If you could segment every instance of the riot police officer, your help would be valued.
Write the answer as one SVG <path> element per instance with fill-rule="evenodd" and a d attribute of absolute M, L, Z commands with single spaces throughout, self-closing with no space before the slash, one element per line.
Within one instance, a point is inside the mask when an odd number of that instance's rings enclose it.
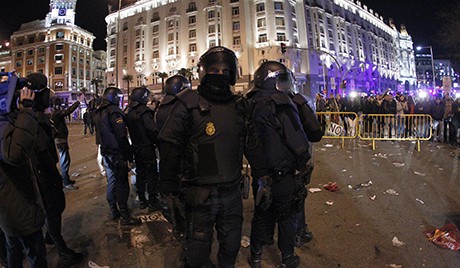
<path fill-rule="evenodd" d="M 311 143 L 320 141 L 324 133 L 316 117 L 315 110 L 314 100 L 299 93 L 292 91 L 293 92 L 288 92 L 296 106 L 299 112 L 299 117 L 301 124 L 310 144 L 310 155 L 313 155 L 313 147 Z M 299 213 L 297 219 L 298 219 L 298 223 L 296 239 L 296 246 L 299 247 L 313 239 L 313 235 L 311 231 L 309 231 L 307 221 L 306 223 L 305 208 L 305 202 L 304 200 L 303 208 Z M 305 186 L 309 184 L 314 167 L 313 158 L 310 158 L 307 162 L 305 168 L 300 171 L 296 176 L 300 187 Z"/>
<path fill-rule="evenodd" d="M 209 257 L 213 238 L 213 230 L 216 225 L 219 247 L 217 259 L 219 267 L 234 267 L 240 245 L 243 217 L 243 209 L 240 189 L 243 152 L 259 175 L 264 174 L 257 158 L 254 128 L 248 127 L 249 121 L 246 112 L 243 97 L 232 94 L 231 87 L 236 84 L 238 66 L 235 54 L 225 47 L 217 46 L 210 49 L 200 57 L 199 66 L 200 84 L 197 91 L 187 89 L 178 94 L 175 106 L 159 133 L 160 145 L 160 191 L 165 196 L 177 195 L 182 190 L 185 202 L 187 217 L 187 232 L 185 244 L 185 267 L 212 267 Z M 184 158 L 186 162 L 184 176 L 178 176 L 177 165 Z"/>
<path fill-rule="evenodd" d="M 126 118 L 134 153 L 136 166 L 136 188 L 140 203 L 140 209 L 144 209 L 148 207 L 150 212 L 155 211 L 159 209 L 159 205 L 157 197 L 158 191 L 158 174 L 156 156 L 156 140 L 157 132 L 154 121 L 154 111 L 147 107 L 147 103 L 151 92 L 145 87 L 138 87 L 132 90 L 130 98 L 130 102 L 128 106 Z M 145 195 L 146 186 L 148 194 L 148 202 Z"/>
<path fill-rule="evenodd" d="M 306 195 L 305 187 L 298 187 L 295 177 L 296 171 L 303 169 L 310 157 L 308 140 L 301 126 L 297 108 L 287 92 L 293 85 L 292 73 L 281 63 L 273 61 L 266 61 L 254 72 L 254 86 L 247 96 L 255 102 L 253 117 L 254 123 L 259 134 L 259 141 L 264 151 L 268 168 L 271 173 L 271 178 L 261 177 L 253 182 L 253 187 L 255 199 L 255 210 L 251 230 L 251 253 L 249 260 L 251 267 L 261 267 L 262 250 L 275 221 L 278 223 L 278 244 L 282 257 L 282 267 L 297 267 L 301 264 L 299 257 L 295 255 L 294 251 L 297 223 L 297 214 L 303 206 L 303 201 Z"/>
<path fill-rule="evenodd" d="M 175 96 L 180 92 L 185 89 L 191 89 L 191 84 L 188 79 L 181 75 L 174 75 L 169 78 L 165 81 L 165 85 L 164 90 L 166 94 L 160 104 L 155 114 L 155 120 L 158 131 L 162 128 L 165 122 L 173 108 L 176 100 Z"/>
<path fill-rule="evenodd" d="M 118 219 L 121 215 L 121 225 L 137 225 L 141 223 L 140 219 L 131 217 L 128 207 L 129 188 L 128 175 L 128 165 L 132 167 L 133 157 L 133 151 L 129 143 L 125 117 L 119 106 L 121 98 L 123 95 L 121 90 L 115 87 L 109 87 L 105 89 L 102 98 L 102 102 L 97 109 L 95 113 L 96 133 L 100 142 L 101 153 L 103 157 L 106 170 L 107 182 L 107 200 L 109 204 L 111 215 L 113 220 Z"/>

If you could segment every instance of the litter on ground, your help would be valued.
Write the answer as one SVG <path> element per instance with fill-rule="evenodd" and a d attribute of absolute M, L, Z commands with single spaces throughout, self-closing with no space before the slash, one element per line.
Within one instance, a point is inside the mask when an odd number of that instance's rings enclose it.
<path fill-rule="evenodd" d="M 393 165 L 396 167 L 401 167 L 405 166 L 405 163 L 393 162 Z"/>
<path fill-rule="evenodd" d="M 414 170 L 414 174 L 420 176 L 424 176 L 427 174 L 419 172 L 415 171 Z"/>
<path fill-rule="evenodd" d="M 425 204 L 424 201 L 420 200 L 421 199 L 416 198 L 416 201 L 420 202 L 421 204 Z"/>
<path fill-rule="evenodd" d="M 327 184 L 323 185 L 324 189 L 325 189 L 331 192 L 335 192 L 339 190 L 339 188 L 336 182 L 328 182 Z"/>
<path fill-rule="evenodd" d="M 371 180 L 369 180 L 365 182 L 359 184 L 354 187 L 355 190 L 359 190 L 364 187 L 368 187 L 372 185 L 373 184 Z"/>
<path fill-rule="evenodd" d="M 309 192 L 314 193 L 323 191 L 319 188 L 309 188 Z"/>
<path fill-rule="evenodd" d="M 399 247 L 405 245 L 405 243 L 401 241 L 395 236 L 392 240 L 393 246 Z"/>
<path fill-rule="evenodd" d="M 330 206 L 331 206 L 335 203 L 332 201 L 327 201 L 326 204 Z"/>
<path fill-rule="evenodd" d="M 248 248 L 250 245 L 250 238 L 244 235 L 243 237 L 242 235 L 241 242 L 241 246 L 245 248 Z"/>
<path fill-rule="evenodd" d="M 458 229 L 454 223 L 450 223 L 438 228 L 432 229 L 425 231 L 425 235 L 429 241 L 442 248 L 458 251 L 460 250 L 460 233 Z"/>
<path fill-rule="evenodd" d="M 385 194 L 396 195 L 396 196 L 400 194 L 393 189 L 388 189 L 383 193 Z"/>

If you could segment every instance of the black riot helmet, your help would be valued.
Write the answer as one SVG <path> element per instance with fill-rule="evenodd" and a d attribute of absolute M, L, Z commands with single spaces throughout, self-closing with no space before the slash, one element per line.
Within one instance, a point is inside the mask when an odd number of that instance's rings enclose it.
<path fill-rule="evenodd" d="M 150 91 L 145 87 L 138 87 L 134 88 L 130 96 L 130 106 L 136 106 L 137 104 L 141 104 L 146 105 L 148 101 L 150 95 Z"/>
<path fill-rule="evenodd" d="M 200 57 L 198 65 L 199 71 L 200 83 L 206 85 L 208 81 L 206 75 L 213 72 L 212 68 L 219 65 L 220 69 L 223 65 L 228 72 L 228 74 L 224 74 L 228 80 L 229 85 L 234 86 L 238 78 L 238 60 L 234 52 L 226 47 L 220 46 L 216 46 L 211 48 Z"/>
<path fill-rule="evenodd" d="M 26 86 L 30 89 L 34 91 L 35 97 L 33 103 L 33 107 L 38 111 L 43 111 L 49 107 L 50 107 L 50 98 L 54 95 L 54 91 L 50 90 L 47 86 L 47 78 L 44 74 L 36 72 L 38 73 L 33 73 L 29 74 L 26 78 L 27 82 Z"/>
<path fill-rule="evenodd" d="M 191 87 L 190 81 L 188 79 L 181 75 L 175 75 L 168 78 L 165 82 L 165 86 L 164 90 L 167 95 L 175 95 L 179 93 L 181 91 L 188 88 L 190 89 Z"/>
<path fill-rule="evenodd" d="M 105 89 L 103 95 L 102 94 L 102 99 L 109 101 L 109 102 L 118 106 L 119 106 L 121 98 L 123 97 L 123 93 L 122 93 L 121 89 L 120 89 L 116 87 L 109 87 Z"/>
<path fill-rule="evenodd" d="M 254 81 L 255 89 L 270 90 L 276 90 L 284 92 L 295 92 L 295 79 L 292 74 L 292 73 L 286 66 L 279 62 L 275 61 L 266 61 L 260 65 L 258 69 L 254 72 Z"/>

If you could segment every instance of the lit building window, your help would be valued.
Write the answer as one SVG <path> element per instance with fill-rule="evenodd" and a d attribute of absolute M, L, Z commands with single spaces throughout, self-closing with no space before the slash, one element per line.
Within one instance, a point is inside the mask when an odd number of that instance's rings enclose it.
<path fill-rule="evenodd" d="M 197 30 L 193 29 L 189 31 L 189 38 L 195 38 L 196 36 L 196 31 Z"/>
<path fill-rule="evenodd" d="M 195 24 L 196 22 L 196 16 L 190 16 L 188 20 L 189 22 L 189 24 Z"/>
<path fill-rule="evenodd" d="M 215 11 L 213 10 L 208 11 L 208 12 L 207 16 L 208 14 L 208 19 L 215 18 Z"/>
<path fill-rule="evenodd" d="M 190 44 L 189 47 L 189 52 L 196 52 L 197 50 L 196 44 L 194 43 L 192 44 Z"/>
<path fill-rule="evenodd" d="M 241 38 L 239 36 L 235 36 L 234 38 L 233 36 L 233 45 L 240 45 L 241 43 Z"/>
<path fill-rule="evenodd" d="M 279 26 L 285 26 L 285 21 L 283 17 L 276 17 L 276 25 Z"/>
<path fill-rule="evenodd" d="M 267 36 L 267 34 L 260 34 L 258 40 L 259 43 L 267 42 L 268 41 Z"/>
<path fill-rule="evenodd" d="M 33 65 L 33 59 L 28 59 L 27 62 L 28 67 L 29 66 Z"/>
<path fill-rule="evenodd" d="M 62 75 L 63 73 L 63 67 L 59 66 L 57 67 L 55 67 L 54 74 L 57 75 Z"/>
<path fill-rule="evenodd" d="M 259 18 L 257 21 L 257 27 L 265 27 L 266 25 L 266 19 L 264 18 Z"/>
<path fill-rule="evenodd" d="M 286 38 L 285 33 L 277 33 L 277 41 L 286 41 Z"/>
<path fill-rule="evenodd" d="M 282 11 L 283 9 L 283 3 L 281 2 L 274 2 L 274 7 L 275 11 Z"/>
<path fill-rule="evenodd" d="M 231 9 L 232 13 L 232 16 L 236 16 L 239 15 L 239 7 L 232 7 L 232 11 Z"/>
<path fill-rule="evenodd" d="M 265 11 L 265 4 L 263 3 L 259 3 L 257 4 L 256 5 L 256 11 L 259 12 Z"/>
<path fill-rule="evenodd" d="M 235 31 L 239 31 L 240 29 L 240 22 L 238 21 L 234 21 L 232 26 L 232 30 Z"/>
<path fill-rule="evenodd" d="M 57 44 L 56 43 L 55 48 L 56 51 L 60 51 L 64 49 L 64 45 L 62 44 Z"/>
<path fill-rule="evenodd" d="M 208 33 L 215 33 L 215 25 L 209 25 L 208 28 Z"/>

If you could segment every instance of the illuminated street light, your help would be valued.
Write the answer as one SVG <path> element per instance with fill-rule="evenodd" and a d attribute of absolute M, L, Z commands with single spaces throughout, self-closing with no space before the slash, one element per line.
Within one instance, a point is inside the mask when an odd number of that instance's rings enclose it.
<path fill-rule="evenodd" d="M 417 51 L 419 51 L 424 48 L 429 48 L 430 50 L 431 61 L 432 69 L 433 88 L 435 88 L 436 84 L 435 86 L 435 73 L 434 62 L 433 51 L 432 46 L 418 46 L 416 47 Z"/>

